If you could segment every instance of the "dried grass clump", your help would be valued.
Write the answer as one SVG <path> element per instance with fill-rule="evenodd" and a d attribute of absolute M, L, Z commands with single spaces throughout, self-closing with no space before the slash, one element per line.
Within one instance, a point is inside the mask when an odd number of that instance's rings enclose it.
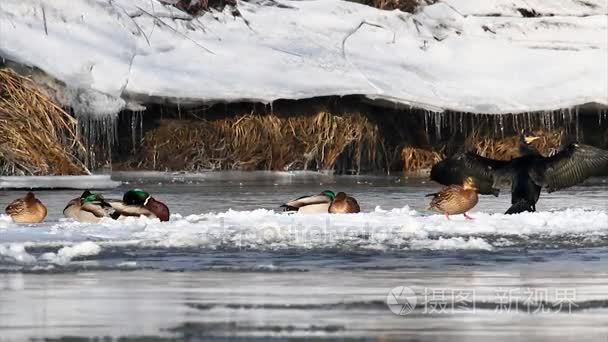
<path fill-rule="evenodd" d="M 314 116 L 281 118 L 274 115 L 257 115 L 249 114 L 227 119 L 194 121 L 172 120 L 162 120 L 160 127 L 146 134 L 142 149 L 142 159 L 135 167 L 160 170 L 187 170 L 191 171 L 236 169 L 243 170 L 334 169 L 339 156 L 347 150 L 352 152 L 357 163 L 375 158 L 379 138 L 377 127 L 359 114 L 336 116 L 323 111 Z"/>
<path fill-rule="evenodd" d="M 223 10 L 225 6 L 236 6 L 237 4 L 236 0 L 161 0 L 161 2 L 172 5 L 178 9 L 190 14 L 190 15 L 197 16 L 201 15 L 205 12 L 208 12 L 210 9 Z"/>
<path fill-rule="evenodd" d="M 30 79 L 21 76 L 8 69 L 0 69 L 0 174 L 9 175 L 71 175 L 86 174 L 90 173 L 77 156 L 82 156 L 86 152 L 78 137 L 77 121 L 40 91 Z"/>
<path fill-rule="evenodd" d="M 499 139 L 483 136 L 479 132 L 475 132 L 466 139 L 465 144 L 469 150 L 486 157 L 501 160 L 509 160 L 519 156 L 519 136 L 513 136 Z M 561 133 L 557 131 L 550 131 L 538 130 L 531 133 L 540 138 L 532 142 L 532 145 L 542 154 L 547 156 L 560 147 L 561 141 Z"/>
<path fill-rule="evenodd" d="M 442 157 L 440 152 L 420 148 L 410 147 L 405 146 L 402 150 L 401 155 L 403 162 L 403 171 L 407 173 L 417 173 L 421 171 L 426 169 L 430 169 L 434 164 L 440 161 Z"/>
<path fill-rule="evenodd" d="M 501 160 L 509 160 L 519 156 L 519 136 L 514 136 L 503 138 L 497 138 L 484 135 L 478 131 L 467 137 L 465 141 L 465 150 L 474 152 L 485 157 Z M 439 151 L 410 147 L 405 147 L 402 149 L 401 156 L 403 160 L 403 171 L 407 173 L 418 173 L 423 170 L 429 169 L 437 162 L 443 158 L 443 153 L 445 146 Z M 541 154 L 546 156 L 550 155 L 561 146 L 561 133 L 557 131 L 550 131 L 538 130 L 531 133 L 540 138 L 531 143 Z"/>
<path fill-rule="evenodd" d="M 393 10 L 398 9 L 402 11 L 411 13 L 415 12 L 418 7 L 425 5 L 431 4 L 437 1 L 432 0 L 363 0 L 367 5 L 381 9 L 388 10 Z"/>

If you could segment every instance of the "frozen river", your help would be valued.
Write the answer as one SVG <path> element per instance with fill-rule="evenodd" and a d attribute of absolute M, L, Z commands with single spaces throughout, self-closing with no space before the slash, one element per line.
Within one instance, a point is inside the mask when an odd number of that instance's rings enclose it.
<path fill-rule="evenodd" d="M 307 338 L 384 341 L 407 339 L 421 341 L 553 340 L 558 339 L 607 341 L 608 333 L 608 181 L 598 178 L 565 191 L 541 195 L 537 213 L 506 216 L 501 214 L 509 207 L 510 196 L 484 197 L 472 212 L 473 222 L 455 216 L 451 221 L 427 211 L 428 199 L 422 196 L 439 188 L 436 184 L 394 176 L 326 176 L 313 173 L 221 173 L 200 174 L 116 173 L 113 178 L 127 183 L 118 188 L 104 191 L 105 197 L 119 197 L 129 187 L 142 187 L 172 208 L 170 223 L 140 218 L 83 225 L 62 218 L 61 212 L 67 201 L 80 195 L 78 190 L 38 190 L 37 195 L 50 208 L 47 223 L 29 226 L 17 225 L 0 215 L 0 340 L 73 340 L 108 337 L 128 340 L 202 340 L 213 338 L 225 340 Z M 327 189 L 345 191 L 358 199 L 363 213 L 350 215 L 286 215 L 277 210 L 285 200 Z M 6 189 L 0 192 L 1 206 L 24 193 Z"/>

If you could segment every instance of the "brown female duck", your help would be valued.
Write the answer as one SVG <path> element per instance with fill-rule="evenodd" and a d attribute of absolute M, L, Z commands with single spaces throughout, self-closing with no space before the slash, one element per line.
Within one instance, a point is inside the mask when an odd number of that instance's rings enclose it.
<path fill-rule="evenodd" d="M 343 192 L 339 192 L 335 197 L 328 209 L 328 213 L 356 213 L 360 212 L 360 208 L 355 198 L 349 196 Z"/>
<path fill-rule="evenodd" d="M 39 223 L 43 221 L 47 214 L 47 209 L 40 200 L 38 200 L 32 192 L 28 192 L 26 196 L 18 199 L 12 202 L 6 207 L 5 211 L 7 215 L 11 216 L 14 222 L 19 223 Z"/>
<path fill-rule="evenodd" d="M 444 214 L 449 221 L 449 215 L 465 214 L 464 215 L 466 219 L 473 219 L 472 217 L 468 216 L 466 212 L 473 208 L 478 203 L 478 190 L 472 178 L 470 177 L 466 177 L 462 186 L 458 185 L 451 185 L 444 188 L 439 192 L 426 195 L 427 196 L 433 196 L 430 205 L 430 209 L 431 209 Z"/>

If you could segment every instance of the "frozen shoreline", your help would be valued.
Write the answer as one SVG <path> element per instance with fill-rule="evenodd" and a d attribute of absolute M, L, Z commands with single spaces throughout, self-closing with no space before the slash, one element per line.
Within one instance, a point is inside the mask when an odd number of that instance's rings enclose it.
<path fill-rule="evenodd" d="M 513 113 L 565 109 L 590 102 L 608 106 L 608 88 L 607 7 L 604 1 L 581 2 L 564 0 L 550 2 L 491 0 L 482 5 L 469 1 L 441 1 L 412 15 L 398 11 L 385 11 L 345 1 L 284 1 L 280 3 L 237 2 L 241 17 L 235 17 L 227 10 L 222 13 L 213 12 L 196 19 L 154 0 L 78 1 L 8 0 L 0 8 L 0 57 L 37 67 L 70 86 L 60 97 L 79 114 L 111 115 L 127 107 L 163 99 L 177 103 L 250 100 L 268 103 L 278 99 L 297 99 L 331 95 L 359 94 L 437 111 L 450 110 L 478 113 Z M 539 17 L 524 18 L 518 8 L 533 9 Z"/>

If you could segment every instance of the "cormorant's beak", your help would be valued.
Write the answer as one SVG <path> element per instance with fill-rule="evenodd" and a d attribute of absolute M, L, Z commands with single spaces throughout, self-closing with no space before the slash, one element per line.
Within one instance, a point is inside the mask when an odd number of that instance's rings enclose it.
<path fill-rule="evenodd" d="M 533 136 L 525 136 L 524 139 L 525 143 L 528 144 L 529 144 L 536 140 L 540 138 L 541 137 Z"/>

